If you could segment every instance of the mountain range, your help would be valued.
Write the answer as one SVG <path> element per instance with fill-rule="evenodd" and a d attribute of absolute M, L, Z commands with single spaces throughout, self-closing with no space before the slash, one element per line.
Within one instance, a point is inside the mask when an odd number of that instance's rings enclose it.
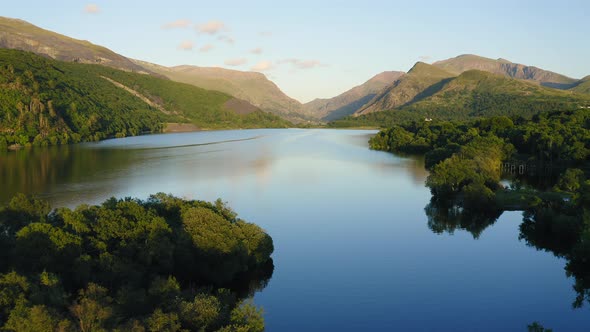
<path fill-rule="evenodd" d="M 543 86 L 566 90 L 575 86 L 578 80 L 570 78 L 560 74 L 545 70 L 532 66 L 528 66 L 511 62 L 501 58 L 496 60 L 470 54 L 466 54 L 453 58 L 433 63 L 433 65 L 446 71 L 458 75 L 469 70 L 478 70 L 500 75 L 516 79 L 525 80 L 538 83 Z"/>
<path fill-rule="evenodd" d="M 407 73 L 400 71 L 386 71 L 374 76 L 362 84 L 329 99 L 319 99 L 303 104 L 282 92 L 278 86 L 261 73 L 240 71 L 214 67 L 204 67 L 184 65 L 169 67 L 129 58 L 87 41 L 75 39 L 37 27 L 22 20 L 0 17 L 0 48 L 26 51 L 59 61 L 106 66 L 124 71 L 187 84 L 203 89 L 221 92 L 239 100 L 239 109 L 260 110 L 297 123 L 305 122 L 318 123 L 346 118 L 350 119 L 367 117 L 374 113 L 394 110 L 419 114 L 430 114 L 434 116 L 448 113 L 448 105 L 460 105 L 458 114 L 467 114 L 473 116 L 491 111 L 495 106 L 482 113 L 481 109 L 474 108 L 476 104 L 483 107 L 479 101 L 483 95 L 496 101 L 501 100 L 516 100 L 520 108 L 527 96 L 529 104 L 545 103 L 559 105 L 566 100 L 573 103 L 584 104 L 590 91 L 590 75 L 579 80 L 535 67 L 511 62 L 504 59 L 494 59 L 468 54 L 430 64 L 418 62 Z M 384 117 L 380 115 L 372 118 Z"/>

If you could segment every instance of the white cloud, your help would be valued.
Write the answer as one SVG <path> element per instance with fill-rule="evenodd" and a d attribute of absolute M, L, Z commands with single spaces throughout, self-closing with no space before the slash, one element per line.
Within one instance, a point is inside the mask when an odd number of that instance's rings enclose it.
<path fill-rule="evenodd" d="M 263 52 L 262 48 L 259 47 L 251 50 L 250 49 L 250 53 L 258 55 L 262 54 Z"/>
<path fill-rule="evenodd" d="M 234 59 L 229 59 L 224 62 L 225 65 L 230 66 L 239 66 L 243 65 L 247 63 L 247 59 L 243 58 L 238 58 Z"/>
<path fill-rule="evenodd" d="M 167 23 L 163 25 L 162 26 L 163 29 L 184 28 L 187 28 L 192 24 L 190 20 L 184 19 L 180 19 L 175 21 Z"/>
<path fill-rule="evenodd" d="M 222 35 L 217 38 L 220 42 L 221 41 L 225 42 L 231 45 L 233 45 L 235 42 L 235 40 L 231 37 L 227 35 Z"/>
<path fill-rule="evenodd" d="M 315 60 L 304 60 L 300 59 L 291 58 L 289 59 L 280 60 L 278 64 L 290 64 L 294 66 L 295 68 L 300 69 L 310 69 L 318 67 L 326 67 L 327 65 L 320 62 L 321 61 Z"/>
<path fill-rule="evenodd" d="M 420 61 L 427 62 L 431 60 L 432 58 L 433 57 L 426 55 L 422 55 L 424 56 L 420 56 L 419 59 Z"/>
<path fill-rule="evenodd" d="M 264 37 L 268 37 L 272 36 L 272 32 L 270 31 L 262 31 L 258 33 L 260 37 L 261 36 Z"/>
<path fill-rule="evenodd" d="M 194 43 L 191 41 L 185 40 L 187 41 L 183 41 L 178 47 L 179 50 L 190 51 L 194 48 Z"/>
<path fill-rule="evenodd" d="M 274 64 L 270 61 L 261 61 L 252 67 L 251 68 L 252 71 L 257 71 L 259 72 L 271 70 L 274 68 Z"/>
<path fill-rule="evenodd" d="M 209 21 L 209 22 L 202 24 L 197 25 L 197 32 L 205 34 L 214 35 L 220 32 L 221 31 L 227 31 L 228 29 L 226 25 L 221 21 Z"/>
<path fill-rule="evenodd" d="M 204 53 L 208 52 L 214 48 L 214 45 L 210 44 L 207 44 L 203 46 L 198 50 L 203 53 Z"/>
<path fill-rule="evenodd" d="M 91 14 L 97 14 L 101 11 L 99 6 L 95 4 L 91 3 L 92 4 L 87 4 L 84 9 L 85 12 Z"/>

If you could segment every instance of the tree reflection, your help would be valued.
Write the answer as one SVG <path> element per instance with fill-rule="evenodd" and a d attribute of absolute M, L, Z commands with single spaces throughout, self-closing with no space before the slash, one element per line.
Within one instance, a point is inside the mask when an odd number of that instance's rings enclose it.
<path fill-rule="evenodd" d="M 240 299 L 252 298 L 256 293 L 265 289 L 270 281 L 274 271 L 274 263 L 271 257 L 271 259 L 261 266 L 259 266 L 246 272 L 238 274 L 234 280 L 229 285 L 225 286 L 235 292 Z"/>
<path fill-rule="evenodd" d="M 13 152 L 0 152 L 0 177 L 3 187 L 0 191 L 0 203 L 4 203 L 17 193 L 42 193 L 54 186 L 64 183 L 81 183 L 97 174 L 109 172 L 126 167 L 131 164 L 136 154 L 133 150 L 87 148 L 79 145 L 73 146 L 68 145 L 45 148 L 36 148 L 21 150 Z M 103 192 L 112 192 L 113 188 L 104 188 Z M 108 186 L 108 182 L 102 181 L 101 186 Z"/>
<path fill-rule="evenodd" d="M 520 227 L 520 233 L 519 238 L 525 240 L 527 244 L 540 250 L 544 250 L 566 259 L 566 275 L 575 279 L 573 287 L 577 294 L 573 304 L 574 308 L 581 308 L 585 302 L 590 303 L 590 212 L 589 208 L 590 188 L 590 181 L 585 182 L 573 201 L 545 202 L 538 206 L 532 208 L 526 212 L 523 222 Z"/>
<path fill-rule="evenodd" d="M 438 234 L 447 233 L 452 234 L 457 230 L 465 230 L 472 234 L 474 239 L 478 239 L 484 230 L 495 223 L 500 215 L 502 211 L 483 212 L 466 209 L 455 203 L 451 202 L 432 199 L 430 203 L 424 208 L 428 219 L 428 226 L 431 231 Z"/>

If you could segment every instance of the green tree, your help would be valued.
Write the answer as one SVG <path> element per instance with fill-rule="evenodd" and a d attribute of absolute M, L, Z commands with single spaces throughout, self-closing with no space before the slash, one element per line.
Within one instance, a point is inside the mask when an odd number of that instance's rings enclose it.
<path fill-rule="evenodd" d="M 240 327 L 240 331 L 244 328 L 246 328 L 242 331 L 254 332 L 263 332 L 265 327 L 263 317 L 263 313 L 262 309 L 258 308 L 253 304 L 252 299 L 247 301 L 243 302 L 234 309 L 231 313 L 231 318 L 232 326 Z"/>
<path fill-rule="evenodd" d="M 7 322 L 4 326 L 4 329 L 11 331 L 24 332 L 54 332 L 58 330 L 58 326 L 66 326 L 67 321 L 61 322 L 57 317 L 53 316 L 45 306 L 38 305 L 30 307 L 27 306 L 24 300 L 21 300 L 11 312 Z"/>
<path fill-rule="evenodd" d="M 222 304 L 218 298 L 212 295 L 198 294 L 191 302 L 184 301 L 180 303 L 180 319 L 184 327 L 188 328 L 192 331 L 210 331 L 219 326 L 221 322 L 221 318 L 220 316 L 222 309 Z"/>
<path fill-rule="evenodd" d="M 90 283 L 86 289 L 80 291 L 78 299 L 70 308 L 72 315 L 77 319 L 78 327 L 82 332 L 93 332 L 106 331 L 109 319 L 113 316 L 113 311 L 111 306 L 112 300 L 108 295 L 108 290 L 105 288 L 95 284 Z"/>
<path fill-rule="evenodd" d="M 555 189 L 564 191 L 573 192 L 577 191 L 583 183 L 585 178 L 584 173 L 581 169 L 567 169 L 560 177 L 556 186 L 555 185 Z"/>
<path fill-rule="evenodd" d="M 147 324 L 150 331 L 155 332 L 173 332 L 180 331 L 181 325 L 179 321 L 178 314 L 174 313 L 164 313 L 161 309 L 157 309 L 147 320 Z"/>

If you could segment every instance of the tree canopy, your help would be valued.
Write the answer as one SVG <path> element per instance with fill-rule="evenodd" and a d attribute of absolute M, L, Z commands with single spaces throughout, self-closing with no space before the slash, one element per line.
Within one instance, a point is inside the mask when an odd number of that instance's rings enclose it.
<path fill-rule="evenodd" d="M 218 331 L 263 331 L 262 311 L 246 299 L 265 285 L 272 274 L 273 240 L 260 227 L 242 220 L 220 200 L 214 203 L 186 200 L 163 194 L 157 194 L 144 201 L 130 198 L 120 199 L 112 198 L 97 206 L 82 205 L 73 210 L 65 208 L 51 210 L 46 202 L 20 195 L 16 196 L 0 210 L 0 325 L 6 331 Z"/>

